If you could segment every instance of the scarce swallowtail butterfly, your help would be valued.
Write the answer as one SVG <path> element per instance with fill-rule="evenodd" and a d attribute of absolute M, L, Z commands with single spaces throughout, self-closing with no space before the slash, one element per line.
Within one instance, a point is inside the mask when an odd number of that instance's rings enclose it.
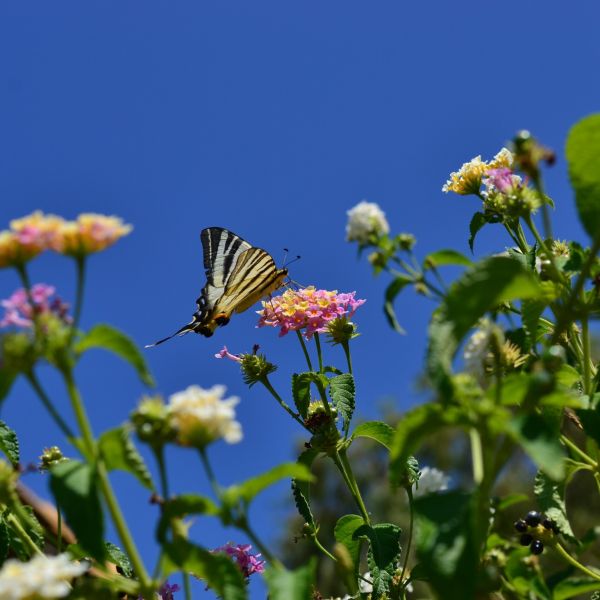
<path fill-rule="evenodd" d="M 197 309 L 193 316 L 192 321 L 168 337 L 145 347 L 152 347 L 162 343 L 176 336 L 180 336 L 192 331 L 208 337 L 212 336 L 217 326 L 223 326 L 228 323 L 233 313 L 241 313 L 249 308 L 262 298 L 270 294 L 282 286 L 288 273 L 287 268 L 278 269 L 272 257 L 265 250 L 253 246 L 232 232 L 220 227 L 210 227 L 201 231 L 200 237 L 203 249 L 204 265 L 207 281 L 197 301 Z"/>

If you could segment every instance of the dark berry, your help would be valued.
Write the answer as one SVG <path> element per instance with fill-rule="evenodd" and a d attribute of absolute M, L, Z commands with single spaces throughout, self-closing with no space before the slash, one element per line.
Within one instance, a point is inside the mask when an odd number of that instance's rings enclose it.
<path fill-rule="evenodd" d="M 550 519 L 546 517 L 547 518 L 544 518 L 542 522 L 542 526 L 547 530 L 553 530 L 553 529 L 555 525 L 552 519 Z"/>
<path fill-rule="evenodd" d="M 525 546 L 527 546 L 531 544 L 533 540 L 533 537 L 529 534 L 526 533 L 522 534 L 519 541 L 520 545 Z"/>
<path fill-rule="evenodd" d="M 535 555 L 538 555 L 542 553 L 544 549 L 544 547 L 543 543 L 539 540 L 534 540 L 531 544 L 530 548 L 532 553 Z"/>
<path fill-rule="evenodd" d="M 515 530 L 521 533 L 525 533 L 528 529 L 528 525 L 527 524 L 523 519 L 518 519 L 514 524 Z"/>
<path fill-rule="evenodd" d="M 526 515 L 525 520 L 528 525 L 532 527 L 535 527 L 540 524 L 541 520 L 542 520 L 542 516 L 539 512 L 535 511 L 531 511 Z"/>

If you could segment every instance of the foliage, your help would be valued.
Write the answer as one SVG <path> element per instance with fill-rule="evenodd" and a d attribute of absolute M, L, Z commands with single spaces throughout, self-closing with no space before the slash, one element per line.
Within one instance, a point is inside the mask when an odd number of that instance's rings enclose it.
<path fill-rule="evenodd" d="M 443 600 L 565 598 L 600 590 L 598 531 L 593 515 L 600 487 L 600 375 L 593 351 L 589 322 L 600 313 L 600 177 L 600 115 L 580 121 L 568 136 L 567 157 L 578 210 L 591 246 L 553 238 L 549 209 L 554 205 L 543 186 L 542 167 L 553 162 L 553 154 L 524 131 L 488 162 L 478 157 L 451 174 L 442 190 L 476 198 L 479 204 L 468 226 L 470 251 L 481 228 L 496 226 L 508 235 L 510 247 L 500 255 L 469 258 L 455 249 L 436 250 L 419 260 L 414 251 L 415 237 L 406 233 L 392 235 L 384 214 L 375 204 L 363 202 L 349 212 L 348 237 L 366 251 L 373 270 L 391 277 L 382 301 L 388 326 L 403 334 L 393 302 L 410 288 L 436 303 L 428 330 L 424 371 L 432 399 L 400 416 L 356 423 L 361 387 L 352 370 L 351 345 L 358 334 L 353 315 L 365 300 L 329 290 L 291 289 L 262 307 L 260 325 L 280 328 L 281 335 L 296 334 L 306 363 L 293 373 L 288 394 L 275 389 L 269 377 L 278 366 L 256 351 L 235 356 L 225 348 L 217 355 L 237 363 L 248 386 L 260 384 L 305 433 L 296 461 L 277 465 L 262 474 L 240 474 L 241 482 L 221 486 L 210 462 L 210 446 L 220 440 L 232 444 L 241 442 L 241 424 L 235 420 L 236 398 L 224 398 L 225 388 L 190 386 L 165 401 L 159 395 L 145 396 L 128 421 L 94 437 L 76 379 L 78 363 L 90 349 L 105 348 L 129 364 L 146 387 L 155 385 L 142 353 L 129 337 L 106 323 L 79 330 L 88 254 L 104 250 L 132 229 L 118 219 L 86 214 L 73 223 L 39 212 L 15 221 L 0 237 L 0 266 L 15 268 L 24 286 L 4 303 L 6 333 L 1 337 L 0 400 L 9 402 L 14 379 L 24 377 L 79 456 L 68 460 L 57 447 L 44 451 L 42 461 L 56 505 L 77 539 L 68 549 L 71 562 L 86 559 L 99 572 L 114 564 L 111 576 L 81 580 L 82 564 L 65 579 L 74 580 L 69 597 L 173 597 L 166 578 L 181 572 L 189 599 L 189 576 L 199 578 L 222 599 L 246 599 L 248 578 L 263 574 L 270 599 L 324 598 L 324 594 L 347 594 L 346 598 L 405 600 L 414 593 Z M 0 426 L 0 510 L 0 563 L 15 555 L 23 563 L 50 546 L 63 549 L 62 531 L 45 530 L 18 497 L 19 445 L 17 434 L 4 421 Z M 114 469 L 133 475 L 159 509 L 155 529 L 161 556 L 151 575 L 126 524 L 108 477 Z M 260 493 L 280 480 L 291 481 L 291 498 L 299 514 L 294 547 L 287 527 L 282 561 L 250 526 L 250 507 Z M 30 285 L 28 263 L 48 249 L 75 261 L 78 285 L 72 318 L 62 302 L 48 302 L 53 288 Z M 170 491 L 165 446 L 176 443 L 196 453 L 212 489 L 212 497 Z M 249 544 L 209 548 L 189 540 L 190 515 L 197 521 L 214 518 L 248 538 L 261 554 L 252 554 Z M 38 366 L 45 361 L 63 378 L 78 428 L 73 432 L 38 378 Z M 344 365 L 328 365 L 321 338 L 344 349 Z M 133 431 L 155 458 L 155 468 L 145 463 L 132 438 Z M 119 547 L 104 539 L 109 521 L 119 537 Z M 441 274 L 449 266 L 458 276 L 449 284 Z M 212 315 L 214 326 L 227 324 L 228 316 Z M 534 215 L 541 212 L 544 234 L 538 231 Z M 203 310 L 213 310 L 207 295 Z"/>

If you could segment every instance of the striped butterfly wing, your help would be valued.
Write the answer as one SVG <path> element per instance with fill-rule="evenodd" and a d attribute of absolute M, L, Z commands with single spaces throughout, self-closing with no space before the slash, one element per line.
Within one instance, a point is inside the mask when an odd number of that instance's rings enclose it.
<path fill-rule="evenodd" d="M 283 285 L 283 281 L 287 275 L 287 269 L 277 269 L 273 259 L 265 250 L 255 247 L 251 247 L 240 255 L 227 281 L 225 291 L 214 306 L 215 319 L 222 316 L 228 319 L 233 312 L 241 313 L 249 308 L 263 297 L 271 293 Z"/>

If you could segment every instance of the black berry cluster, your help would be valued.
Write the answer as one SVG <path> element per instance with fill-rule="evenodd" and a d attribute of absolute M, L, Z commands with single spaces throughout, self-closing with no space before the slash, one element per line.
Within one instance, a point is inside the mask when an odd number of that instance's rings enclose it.
<path fill-rule="evenodd" d="M 536 511 L 530 511 L 525 517 L 516 521 L 514 525 L 517 532 L 521 534 L 519 541 L 521 545 L 530 547 L 532 554 L 537 555 L 541 554 L 544 549 L 544 542 L 551 540 L 553 535 L 559 535 L 559 528 L 553 520 Z"/>

